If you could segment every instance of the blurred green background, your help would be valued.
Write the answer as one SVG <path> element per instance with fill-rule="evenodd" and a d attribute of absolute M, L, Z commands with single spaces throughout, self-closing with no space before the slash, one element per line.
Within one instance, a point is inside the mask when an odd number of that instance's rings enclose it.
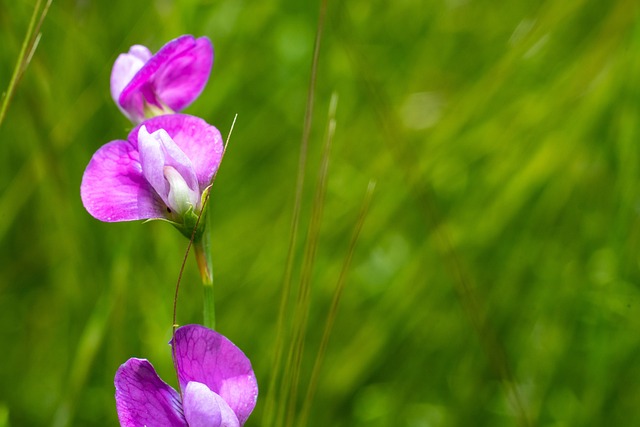
<path fill-rule="evenodd" d="M 640 189 L 640 17 L 638 3 L 632 0 L 496 1 L 482 0 L 354 0 L 329 3 L 318 68 L 316 97 L 293 282 L 297 287 L 331 94 L 339 97 L 323 220 L 312 279 L 312 299 L 299 395 L 301 404 L 334 291 L 369 179 L 378 185 L 355 252 L 308 426 L 640 426 Z M 269 382 L 287 248 L 319 3 L 294 1 L 54 0 L 42 28 L 41 41 L 14 95 L 0 133 L 0 426 L 117 426 L 112 378 L 118 366 L 131 356 L 149 358 L 164 379 L 175 385 L 168 345 L 174 288 L 187 242 L 174 228 L 161 223 L 101 223 L 86 214 L 78 195 L 82 172 L 96 149 L 108 141 L 125 137 L 130 126 L 109 97 L 109 74 L 116 56 L 138 42 L 155 50 L 181 33 L 210 36 L 216 51 L 214 70 L 203 94 L 186 112 L 206 118 L 226 135 L 236 112 L 238 121 L 213 191 L 211 218 L 219 330 L 246 352 L 254 366 L 262 392 L 248 426 L 261 426 Z M 0 91 L 7 89 L 35 2 L 0 0 Z M 177 310 L 179 323 L 201 322 L 201 287 L 195 261 L 188 259 Z"/>

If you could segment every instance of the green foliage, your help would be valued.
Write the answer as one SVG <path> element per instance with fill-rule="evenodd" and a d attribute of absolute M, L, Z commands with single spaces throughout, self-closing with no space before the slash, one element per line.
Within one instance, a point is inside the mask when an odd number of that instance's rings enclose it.
<path fill-rule="evenodd" d="M 485 0 L 330 1 L 319 60 L 316 97 L 294 266 L 292 300 L 297 297 L 331 94 L 339 95 L 322 219 L 311 278 L 305 349 L 300 368 L 297 408 L 301 410 L 327 318 L 369 180 L 376 179 L 376 191 L 355 249 L 308 419 L 308 426 L 559 426 L 640 425 L 640 271 L 639 170 L 640 154 L 640 11 L 635 2 L 590 0 L 497 2 Z M 211 194 L 210 212 L 218 328 L 251 358 L 262 393 L 247 426 L 261 426 L 274 349 L 319 4 L 291 0 L 252 2 L 177 0 L 54 1 L 43 24 L 37 49 L 16 87 L 0 128 L 0 314 L 2 353 L 0 368 L 0 425 L 22 426 L 117 425 L 112 378 L 118 366 L 131 356 L 149 358 L 163 378 L 173 378 L 169 347 L 175 282 L 188 241 L 163 222 L 103 224 L 90 217 L 81 205 L 78 185 L 93 151 L 108 141 L 125 137 L 130 126 L 109 97 L 109 75 L 116 56 L 138 42 L 154 49 L 183 33 L 210 36 L 217 52 L 212 76 L 202 96 L 186 112 L 202 117 L 226 135 L 237 112 L 238 121 Z M 0 92 L 8 89 L 36 1 L 0 1 Z M 195 262 L 190 257 L 180 290 L 178 323 L 202 322 L 202 290 Z"/>

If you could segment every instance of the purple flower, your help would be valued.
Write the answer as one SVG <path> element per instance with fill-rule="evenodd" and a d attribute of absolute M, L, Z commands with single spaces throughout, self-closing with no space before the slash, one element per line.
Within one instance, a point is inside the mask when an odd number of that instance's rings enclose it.
<path fill-rule="evenodd" d="M 209 77 L 213 62 L 213 46 L 207 37 L 194 38 L 190 35 L 185 35 L 166 43 L 154 56 L 145 46 L 135 45 L 130 48 L 129 52 L 119 55 L 114 64 L 111 76 L 111 96 L 123 113 L 134 123 L 140 123 L 146 118 L 180 111 L 193 102 L 203 90 Z"/>
<path fill-rule="evenodd" d="M 187 325 L 177 329 L 172 343 L 174 363 L 178 376 L 181 395 L 158 377 L 152 365 L 145 359 L 132 358 L 119 367 L 115 377 L 116 405 L 120 424 L 124 427 L 226 427 L 243 426 L 256 404 L 258 392 L 256 379 L 249 360 L 239 348 L 221 334 L 199 325 Z"/>
<path fill-rule="evenodd" d="M 101 147 L 93 156 L 85 170 L 81 185 L 81 196 L 83 204 L 90 214 L 101 221 L 112 222 L 146 219 L 166 219 L 178 226 L 183 224 L 189 237 L 198 214 L 203 210 L 203 199 L 208 191 L 212 178 L 220 163 L 224 144 L 218 130 L 198 117 L 180 114 L 173 114 L 152 118 L 133 129 L 126 140 L 114 140 Z"/>

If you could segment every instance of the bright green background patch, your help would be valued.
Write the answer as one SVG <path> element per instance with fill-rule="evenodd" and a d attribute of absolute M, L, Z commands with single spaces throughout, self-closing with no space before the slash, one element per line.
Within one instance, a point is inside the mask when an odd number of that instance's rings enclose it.
<path fill-rule="evenodd" d="M 640 32 L 638 5 L 628 0 L 606 1 L 358 0 L 330 3 L 318 67 L 316 102 L 293 284 L 297 286 L 331 93 L 340 96 L 322 225 L 312 283 L 312 300 L 299 397 L 301 403 L 336 283 L 369 179 L 378 181 L 373 202 L 356 249 L 309 422 L 313 426 L 527 426 L 640 426 L 640 276 L 639 272 Z M 236 112 L 239 118 L 212 193 L 211 219 L 219 330 L 241 347 L 253 362 L 262 392 L 248 426 L 260 426 L 268 387 L 293 204 L 297 167 L 319 5 L 303 1 L 54 1 L 43 26 L 41 42 L 14 95 L 0 133 L 0 426 L 117 425 L 112 378 L 118 366 L 131 356 L 148 358 L 167 381 L 175 385 L 168 346 L 174 288 L 187 242 L 177 231 L 162 223 L 101 224 L 86 213 L 78 197 L 81 175 L 93 152 L 108 141 L 125 137 L 130 126 L 109 97 L 109 74 L 116 55 L 141 42 L 154 50 L 180 34 L 209 35 L 217 52 L 212 76 L 202 96 L 186 112 L 206 118 L 226 135 Z M 7 88 L 33 8 L 33 2 L 1 0 L 0 7 L 0 91 Z M 201 289 L 194 260 L 187 260 L 177 315 L 180 323 L 201 322 Z"/>

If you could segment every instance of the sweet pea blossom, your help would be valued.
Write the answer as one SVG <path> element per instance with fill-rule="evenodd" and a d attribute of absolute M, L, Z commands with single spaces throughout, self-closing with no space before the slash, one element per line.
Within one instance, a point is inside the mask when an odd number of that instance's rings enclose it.
<path fill-rule="evenodd" d="M 223 151 L 223 142 L 219 131 L 200 118 L 182 114 L 172 114 L 155 117 L 144 122 L 131 131 L 127 140 L 114 140 L 99 148 L 90 161 L 84 173 L 81 185 L 81 199 L 88 212 L 98 220 L 112 222 L 146 219 L 166 219 L 178 226 L 183 225 L 185 234 L 190 236 L 196 216 L 203 210 L 203 202 L 213 177 L 220 163 Z"/>
<path fill-rule="evenodd" d="M 146 118 L 180 111 L 188 106 L 200 95 L 208 80 L 213 63 L 213 46 L 207 37 L 194 38 L 190 35 L 184 35 L 165 44 L 154 56 L 146 46 L 133 45 L 127 53 L 120 54 L 114 64 L 111 75 L 111 95 L 118 107 L 133 123 L 138 124 Z"/>
<path fill-rule="evenodd" d="M 114 379 L 116 404 L 119 420 L 122 427 L 238 427 L 244 425 L 255 406 L 258 393 L 257 382 L 249 360 L 242 351 L 224 336 L 212 330 L 199 325 L 187 325 L 177 329 L 172 341 L 174 365 L 177 373 L 181 394 L 160 379 L 150 362 L 144 359 L 131 358 L 118 369 Z"/>

